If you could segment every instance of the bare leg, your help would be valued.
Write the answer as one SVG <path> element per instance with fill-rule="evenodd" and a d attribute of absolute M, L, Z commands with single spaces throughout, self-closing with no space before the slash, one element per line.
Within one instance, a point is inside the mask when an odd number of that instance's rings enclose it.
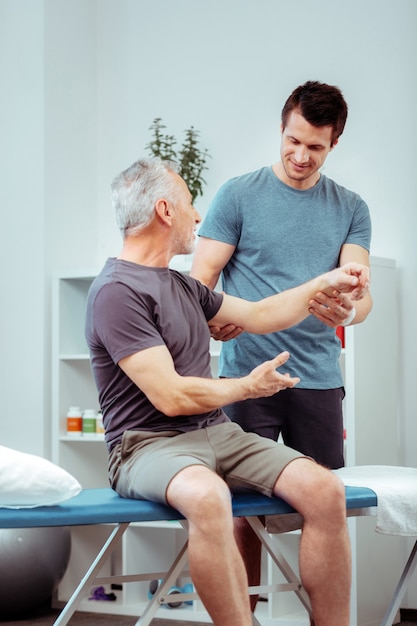
<path fill-rule="evenodd" d="M 235 518 L 234 522 L 235 530 L 235 535 L 238 547 L 244 562 L 248 578 L 249 586 L 259 585 L 261 577 L 261 560 L 262 544 L 248 523 L 245 518 Z M 252 612 L 255 610 L 259 596 L 257 595 L 250 595 L 250 604 Z"/>
<path fill-rule="evenodd" d="M 349 626 L 351 574 L 351 562 L 350 545 L 346 520 L 345 497 L 344 487 L 340 479 L 327 470 L 307 459 L 297 459 L 289 464 L 282 472 L 275 486 L 276 495 L 281 496 L 294 506 L 304 517 L 304 523 L 300 546 L 300 572 L 303 585 L 309 595 L 313 611 L 314 626 Z"/>
<path fill-rule="evenodd" d="M 193 582 L 200 597 L 216 626 L 251 626 L 252 622 L 247 588 L 248 584 L 244 565 L 235 540 L 229 488 L 218 475 L 203 466 L 195 465 L 180 471 L 172 480 L 167 491 L 168 502 L 180 511 L 187 518 L 189 525 L 189 565 Z"/>

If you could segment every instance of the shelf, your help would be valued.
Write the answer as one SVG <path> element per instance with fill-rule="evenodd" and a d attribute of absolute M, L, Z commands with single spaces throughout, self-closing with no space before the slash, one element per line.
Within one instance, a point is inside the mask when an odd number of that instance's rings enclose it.
<path fill-rule="evenodd" d="M 168 520 L 164 521 L 142 522 L 134 522 L 129 525 L 133 528 L 138 527 L 153 528 L 157 528 L 173 530 L 182 530 L 184 529 L 182 525 L 179 521 L 175 520 Z"/>
<path fill-rule="evenodd" d="M 115 615 L 138 616 L 146 609 L 147 604 L 145 601 L 141 602 L 125 602 L 121 599 L 114 601 L 90 601 L 86 599 L 79 604 L 78 611 L 101 613 L 110 613 Z M 197 612 L 192 605 L 175 608 L 160 607 L 157 611 L 155 617 L 159 619 L 166 619 L 171 621 L 167 625 L 173 620 L 181 620 L 193 622 L 197 620 L 204 623 L 213 624 L 209 617 L 205 612 Z M 55 607 L 61 608 L 65 603 L 56 603 Z M 116 590 L 115 594 L 121 593 Z"/>
<path fill-rule="evenodd" d="M 80 604 L 78 610 L 87 612 L 104 613 L 110 613 L 115 615 L 138 616 L 146 609 L 146 602 L 127 602 L 123 601 L 120 591 L 115 590 L 114 593 L 119 596 L 116 601 L 109 602 L 91 601 L 86 598 Z M 255 616 L 263 626 L 310 626 L 310 621 L 305 610 L 303 610 L 273 618 L 269 616 L 269 603 L 266 601 L 260 601 L 256 609 Z M 191 605 L 174 608 L 160 607 L 156 613 L 155 618 L 163 620 L 169 620 L 167 626 L 173 621 L 195 622 L 212 624 L 212 621 L 205 610 Z M 61 609 L 64 605 L 64 602 L 55 602 L 54 606 Z"/>
<path fill-rule="evenodd" d="M 70 436 L 72 435 L 63 435 L 59 437 L 59 441 L 70 443 L 102 443 L 105 441 L 104 434 L 99 433 L 95 434 L 85 434 Z"/>

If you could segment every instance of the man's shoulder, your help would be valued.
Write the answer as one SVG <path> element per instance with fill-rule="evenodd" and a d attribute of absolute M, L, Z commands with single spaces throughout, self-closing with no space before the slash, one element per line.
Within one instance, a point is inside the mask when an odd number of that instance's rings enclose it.
<path fill-rule="evenodd" d="M 356 192 L 345 186 L 339 183 L 325 175 L 321 176 L 322 187 L 333 194 L 343 196 L 350 199 L 355 198 L 360 199 L 360 195 Z"/>
<path fill-rule="evenodd" d="M 148 293 L 152 293 L 158 289 L 158 285 L 166 283 L 166 277 L 170 271 L 169 268 L 147 266 L 128 261 L 115 258 L 109 258 L 106 263 L 91 285 L 90 291 L 93 297 L 99 294 L 101 298 L 120 299 L 125 296 L 130 296 L 134 293 L 144 295 Z"/>
<path fill-rule="evenodd" d="M 257 182 L 261 182 L 268 178 L 269 174 L 270 167 L 266 166 L 261 167 L 261 168 L 235 176 L 229 179 L 224 185 L 232 188 L 235 187 L 239 188 L 242 187 L 250 187 Z"/>

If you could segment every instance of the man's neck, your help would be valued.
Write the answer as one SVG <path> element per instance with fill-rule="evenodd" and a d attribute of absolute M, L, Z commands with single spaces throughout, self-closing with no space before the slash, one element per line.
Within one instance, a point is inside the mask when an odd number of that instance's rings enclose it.
<path fill-rule="evenodd" d="M 272 166 L 272 170 L 275 175 L 280 181 L 286 185 L 295 189 L 301 190 L 305 190 L 309 189 L 313 187 L 317 184 L 320 179 L 321 175 L 319 171 L 315 172 L 315 175 L 310 178 L 303 180 L 297 180 L 289 178 L 286 173 L 281 161 L 279 161 Z"/>
<path fill-rule="evenodd" d="M 141 265 L 151 267 L 168 267 L 170 259 L 169 252 L 164 246 L 158 245 L 158 242 L 153 239 L 139 235 L 140 236 L 128 236 L 124 241 L 123 247 L 118 257 L 118 259 L 124 260 Z"/>

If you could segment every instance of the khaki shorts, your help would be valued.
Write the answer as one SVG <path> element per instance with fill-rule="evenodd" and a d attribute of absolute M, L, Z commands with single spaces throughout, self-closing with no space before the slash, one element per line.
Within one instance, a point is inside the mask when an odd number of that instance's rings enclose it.
<path fill-rule="evenodd" d="M 237 424 L 227 422 L 206 428 L 184 433 L 176 431 L 153 432 L 145 431 L 125 431 L 121 443 L 117 444 L 110 453 L 109 462 L 109 478 L 111 486 L 122 496 L 143 499 L 166 503 L 166 490 L 173 477 L 184 468 L 194 465 L 202 465 L 211 469 L 224 479 L 232 491 L 255 490 L 268 496 L 272 495 L 276 480 L 286 465 L 293 460 L 305 457 L 298 452 L 281 444 L 253 433 L 245 433 Z"/>

